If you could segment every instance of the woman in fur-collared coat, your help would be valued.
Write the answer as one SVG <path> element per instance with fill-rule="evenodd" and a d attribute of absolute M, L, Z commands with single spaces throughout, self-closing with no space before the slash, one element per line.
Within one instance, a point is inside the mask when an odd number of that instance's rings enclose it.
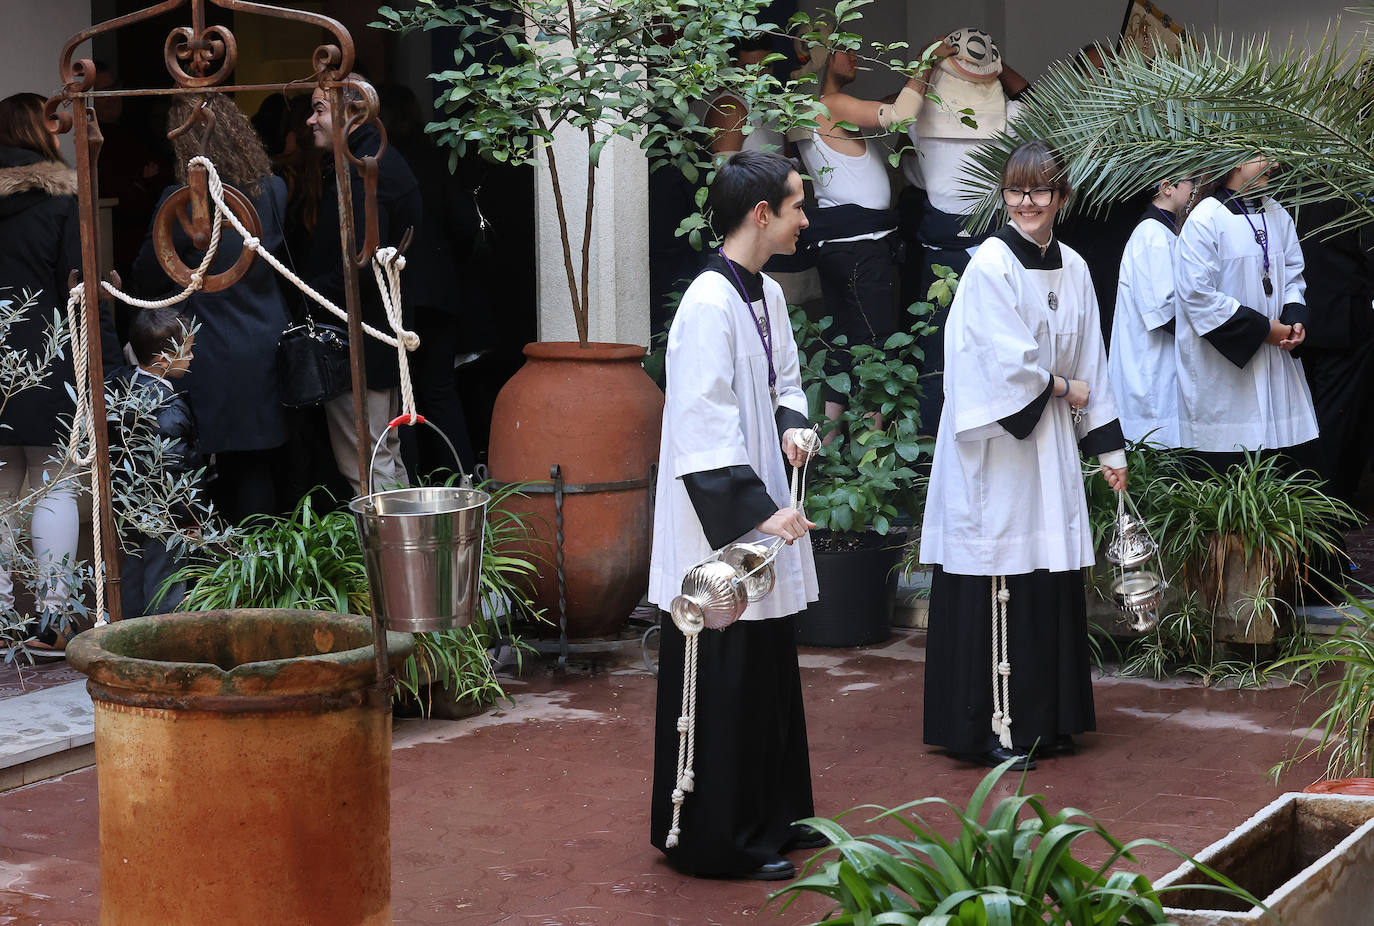
<path fill-rule="evenodd" d="M 54 314 L 65 314 L 68 272 L 81 267 L 76 173 L 62 162 L 55 136 L 47 132 L 42 115 L 43 97 L 24 92 L 0 100 L 0 301 L 32 301 L 27 311 L 2 336 L 6 351 L 28 351 L 30 362 L 43 355 Z M 29 492 L 56 474 L 74 408 L 68 389 L 74 378 L 70 347 L 48 369 L 41 385 L 7 396 L 2 391 L 11 384 L 0 381 L 0 512 L 15 506 L 27 476 Z M 78 526 L 75 486 L 66 483 L 54 486 L 32 512 L 31 535 L 34 552 L 40 563 L 53 563 L 55 576 L 65 573 L 59 564 L 76 560 Z M 62 623 L 68 594 L 67 584 L 55 580 L 34 590 L 40 614 L 34 615 L 32 649 L 61 650 L 61 638 L 48 629 Z M 0 615 L 14 606 L 13 582 L 8 569 L 0 569 Z M 5 554 L 15 542 L 15 525 L 0 523 L 0 567 L 11 558 Z M 112 329 L 103 331 L 107 354 L 114 340 Z"/>

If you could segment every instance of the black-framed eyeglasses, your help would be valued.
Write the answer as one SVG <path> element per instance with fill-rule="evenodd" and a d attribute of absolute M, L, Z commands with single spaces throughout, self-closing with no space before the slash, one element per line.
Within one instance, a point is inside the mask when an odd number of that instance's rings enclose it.
<path fill-rule="evenodd" d="M 1028 190 L 1011 187 L 1002 187 L 1001 192 L 1005 204 L 1012 207 L 1020 206 L 1028 197 L 1033 205 L 1042 207 L 1050 205 L 1056 192 L 1056 188 L 1040 187 Z"/>

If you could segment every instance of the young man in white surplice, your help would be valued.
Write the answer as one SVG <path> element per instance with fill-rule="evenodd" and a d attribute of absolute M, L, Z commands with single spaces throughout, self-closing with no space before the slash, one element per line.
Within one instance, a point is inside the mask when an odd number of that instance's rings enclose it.
<path fill-rule="evenodd" d="M 668 335 L 665 399 L 648 600 L 667 610 L 692 566 L 731 541 L 777 537 L 787 542 L 775 560 L 775 589 L 723 630 L 705 630 L 697 635 L 694 786 L 682 801 L 681 820 L 672 834 L 686 638 L 666 614 L 662 617 L 650 838 L 676 868 L 691 875 L 779 880 L 796 874 L 785 852 L 823 844 L 818 834 L 791 824 L 814 813 L 793 616 L 818 597 L 808 532 L 814 525 L 792 506 L 785 462 L 801 467 L 807 457 L 796 437 L 809 424 L 807 400 L 801 388 L 799 360 L 781 287 L 759 271 L 771 255 L 792 253 L 806 220 L 801 180 L 789 161 L 774 153 L 745 151 L 733 155 L 720 169 L 710 191 L 710 208 L 725 241 L 685 292 Z"/>

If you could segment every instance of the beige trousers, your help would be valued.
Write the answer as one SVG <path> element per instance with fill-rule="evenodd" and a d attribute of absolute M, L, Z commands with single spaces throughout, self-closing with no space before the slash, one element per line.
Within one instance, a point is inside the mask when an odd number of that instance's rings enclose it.
<path fill-rule="evenodd" d="M 375 390 L 368 389 L 366 399 L 370 436 L 367 442 L 367 453 L 370 458 L 383 432 L 387 432 L 381 447 L 376 453 L 375 466 L 371 475 L 371 487 L 375 491 L 409 486 L 408 477 L 400 456 L 400 446 L 397 430 L 387 430 L 387 424 L 399 414 L 399 389 Z M 340 472 L 349 481 L 355 496 L 361 494 L 354 426 L 352 392 L 326 402 L 325 408 L 331 446 Z"/>

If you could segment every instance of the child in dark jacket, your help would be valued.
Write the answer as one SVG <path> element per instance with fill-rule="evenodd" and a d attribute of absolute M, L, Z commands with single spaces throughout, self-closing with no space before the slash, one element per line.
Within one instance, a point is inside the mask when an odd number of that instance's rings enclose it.
<path fill-rule="evenodd" d="M 145 448 L 152 441 L 141 441 L 132 433 L 140 427 L 138 419 L 146 414 L 153 419 L 150 436 L 165 440 L 160 452 L 162 472 L 175 476 L 197 473 L 206 463 L 196 448 L 197 429 L 190 404 L 184 395 L 175 390 L 172 381 L 184 376 L 193 357 L 194 336 L 190 322 L 170 307 L 137 311 L 131 323 L 129 337 L 138 365 L 119 367 L 107 375 L 107 384 L 115 394 L 145 393 L 144 400 L 135 404 L 139 411 L 125 416 L 112 438 L 138 469 L 149 465 L 146 455 L 131 452 L 134 442 Z M 123 537 L 126 554 L 121 569 L 121 605 L 124 618 L 175 611 L 185 594 L 184 583 L 177 583 L 158 598 L 162 584 L 180 565 L 162 538 L 128 529 Z M 195 527 L 190 512 L 182 505 L 171 512 L 179 527 Z M 159 474 L 135 471 L 134 478 L 147 479 Z"/>

